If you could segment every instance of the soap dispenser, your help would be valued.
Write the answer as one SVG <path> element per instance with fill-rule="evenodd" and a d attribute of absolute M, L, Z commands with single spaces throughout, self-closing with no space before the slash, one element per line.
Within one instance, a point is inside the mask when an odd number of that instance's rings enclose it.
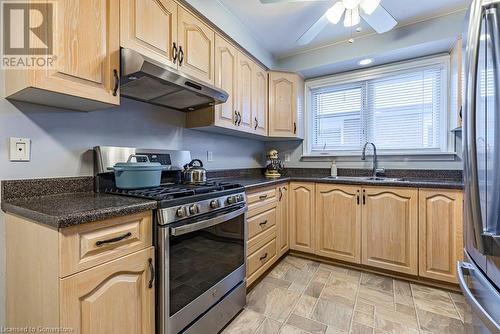
<path fill-rule="evenodd" d="M 331 171 L 331 177 L 336 177 L 338 176 L 337 173 L 338 172 L 337 169 L 336 161 L 334 160 L 332 160 Z"/>

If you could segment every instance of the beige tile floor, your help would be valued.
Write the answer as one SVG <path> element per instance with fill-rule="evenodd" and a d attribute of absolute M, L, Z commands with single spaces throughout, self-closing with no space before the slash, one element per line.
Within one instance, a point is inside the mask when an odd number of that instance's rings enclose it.
<path fill-rule="evenodd" d="M 373 274 L 342 268 L 291 256 L 287 256 L 260 282 L 248 294 L 246 307 L 222 333 L 229 334 L 272 334 L 276 333 L 296 334 L 324 333 L 329 334 L 352 333 L 360 334 L 381 333 L 409 334 L 426 333 L 447 333 L 454 334 L 465 333 L 463 325 L 463 308 L 465 302 L 462 295 Z"/>

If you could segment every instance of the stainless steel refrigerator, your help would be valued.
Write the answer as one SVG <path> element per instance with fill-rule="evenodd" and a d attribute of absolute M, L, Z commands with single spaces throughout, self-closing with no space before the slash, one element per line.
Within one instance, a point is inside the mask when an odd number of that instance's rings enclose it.
<path fill-rule="evenodd" d="M 464 100 L 464 148 L 465 210 L 464 215 L 465 251 L 464 262 L 458 262 L 459 282 L 467 303 L 464 319 L 469 333 L 500 333 L 500 19 L 500 1 L 474 0 L 467 15 L 467 30 L 464 36 L 465 85 Z"/>

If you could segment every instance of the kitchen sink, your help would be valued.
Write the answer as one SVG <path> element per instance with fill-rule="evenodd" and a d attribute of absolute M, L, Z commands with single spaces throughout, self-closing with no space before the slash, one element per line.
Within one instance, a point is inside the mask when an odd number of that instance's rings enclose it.
<path fill-rule="evenodd" d="M 363 176 L 357 177 L 343 176 L 339 176 L 335 177 L 329 176 L 330 177 L 326 177 L 323 179 L 332 180 L 336 180 L 343 181 L 341 180 L 350 181 L 362 181 L 383 182 L 403 182 L 407 181 L 407 180 L 400 178 L 377 177 L 369 177 Z"/>

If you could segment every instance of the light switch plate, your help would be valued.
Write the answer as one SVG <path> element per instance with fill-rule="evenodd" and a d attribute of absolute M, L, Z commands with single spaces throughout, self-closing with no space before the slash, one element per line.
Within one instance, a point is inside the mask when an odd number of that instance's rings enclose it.
<path fill-rule="evenodd" d="M 9 139 L 10 145 L 9 156 L 9 160 L 15 162 L 25 162 L 30 161 L 31 151 L 31 140 L 28 138 L 23 138 L 11 137 Z"/>
<path fill-rule="evenodd" d="M 213 152 L 211 151 L 207 151 L 207 162 L 213 162 Z"/>
<path fill-rule="evenodd" d="M 289 153 L 285 153 L 284 157 L 285 155 L 285 162 L 290 162 L 290 160 L 291 158 Z"/>

